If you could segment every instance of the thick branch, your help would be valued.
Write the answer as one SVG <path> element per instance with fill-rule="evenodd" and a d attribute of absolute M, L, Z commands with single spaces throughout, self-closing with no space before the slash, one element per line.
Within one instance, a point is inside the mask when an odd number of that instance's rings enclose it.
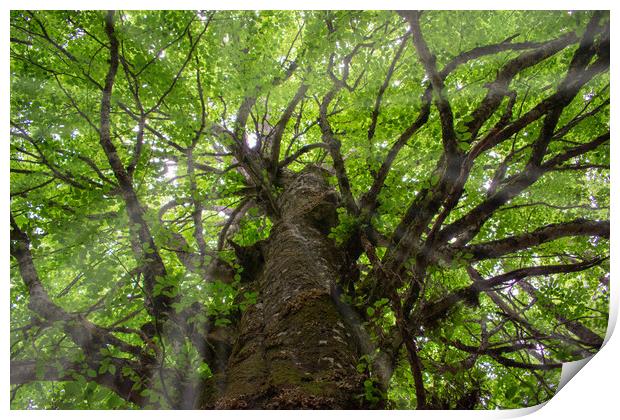
<path fill-rule="evenodd" d="M 328 145 L 325 143 L 313 143 L 311 144 L 305 145 L 300 148 L 292 154 L 288 156 L 279 163 L 278 166 L 280 169 L 285 167 L 291 164 L 301 156 L 306 153 L 312 150 L 319 148 L 328 149 Z"/>
<path fill-rule="evenodd" d="M 351 186 L 346 171 L 343 158 L 340 150 L 341 146 L 341 142 L 336 138 L 327 117 L 328 112 L 327 108 L 340 88 L 335 86 L 324 98 L 320 106 L 320 114 L 319 125 L 321 129 L 323 142 L 327 144 L 330 155 L 332 157 L 334 170 L 335 170 L 340 192 L 342 194 L 346 207 L 351 214 L 357 215 L 359 210 L 351 191 Z"/>
<path fill-rule="evenodd" d="M 278 169 L 281 165 L 278 164 L 279 160 L 282 137 L 287 124 L 291 117 L 295 108 L 303 98 L 309 87 L 309 85 L 302 83 L 298 89 L 294 97 L 292 98 L 274 129 L 272 136 L 271 162 L 273 166 L 274 176 L 277 174 Z"/>
<path fill-rule="evenodd" d="M 430 113 L 430 108 L 431 90 L 427 89 L 422 98 L 422 107 L 416 119 L 399 137 L 389 151 L 382 163 L 380 168 L 375 177 L 372 185 L 368 192 L 362 197 L 361 201 L 362 213 L 366 212 L 371 213 L 376 206 L 378 197 L 386 180 L 392 165 L 398 154 L 402 148 L 407 142 L 428 120 Z"/>
<path fill-rule="evenodd" d="M 535 364 L 520 362 L 508 358 L 502 355 L 502 353 L 521 350 L 520 346 L 517 345 L 509 347 L 497 349 L 489 348 L 482 348 L 466 345 L 459 341 L 454 340 L 448 343 L 458 349 L 472 354 L 487 355 L 491 357 L 504 366 L 513 367 L 531 370 L 541 370 L 545 371 L 550 370 L 562 368 L 562 363 Z"/>
<path fill-rule="evenodd" d="M 132 185 L 131 179 L 120 159 L 111 138 L 111 121 L 110 116 L 112 91 L 115 77 L 119 63 L 119 44 L 115 35 L 114 24 L 114 12 L 110 11 L 107 15 L 105 28 L 110 44 L 110 62 L 102 95 L 100 111 L 100 144 L 105 152 L 110 165 L 119 184 L 130 222 L 137 227 L 142 253 L 136 257 L 144 262 L 144 268 L 143 272 L 149 312 L 158 319 L 165 317 L 170 308 L 172 300 L 169 294 L 172 290 L 169 285 L 163 288 L 163 293 L 154 294 L 155 283 L 166 276 L 166 271 L 162 260 L 157 250 L 148 226 L 143 217 L 143 211 Z"/>
<path fill-rule="evenodd" d="M 488 279 L 484 279 L 473 267 L 469 266 L 467 270 L 470 276 L 474 281 L 470 286 L 464 287 L 452 292 L 446 296 L 433 302 L 425 304 L 421 309 L 417 318 L 426 324 L 433 324 L 446 317 L 449 312 L 457 303 L 465 301 L 470 304 L 478 304 L 478 293 L 494 290 L 498 288 L 505 287 L 511 282 L 518 282 L 528 277 L 577 272 L 586 270 L 600 264 L 604 260 L 600 258 L 579 263 L 538 266 L 527 267 L 515 270 L 492 277 Z"/>
<path fill-rule="evenodd" d="M 535 50 L 526 52 L 514 59 L 510 61 L 499 70 L 496 79 L 488 85 L 488 93 L 476 109 L 471 115 L 472 121 L 467 124 L 469 130 L 473 138 L 485 121 L 493 114 L 500 104 L 504 96 L 508 95 L 508 87 L 513 78 L 520 72 L 541 62 L 557 53 L 578 40 L 574 33 L 569 33 L 557 39 L 545 43 Z"/>
<path fill-rule="evenodd" d="M 411 30 L 413 37 L 413 42 L 427 75 L 430 80 L 432 86 L 435 99 L 435 103 L 440 114 L 442 134 L 442 141 L 447 155 L 458 155 L 460 152 L 457 143 L 456 134 L 454 130 L 454 125 L 452 109 L 450 104 L 445 95 L 443 79 L 437 69 L 436 62 L 436 58 L 430 51 L 422 34 L 420 26 L 420 18 L 421 12 L 410 11 L 400 12 L 401 16 L 405 17 L 411 26 Z"/>
<path fill-rule="evenodd" d="M 551 300 L 541 303 L 541 306 L 550 311 L 560 323 L 566 327 L 566 328 L 583 342 L 595 348 L 600 348 L 603 344 L 603 338 L 576 320 L 572 320 L 568 319 L 562 315 L 554 303 Z M 536 296 L 536 291 L 533 286 L 526 282 L 521 282 L 519 286 L 531 296 L 535 298 Z"/>
<path fill-rule="evenodd" d="M 463 248 L 463 254 L 472 254 L 472 260 L 479 260 L 495 258 L 521 250 L 527 249 L 562 237 L 583 235 L 609 238 L 610 226 L 609 221 L 591 221 L 582 219 L 578 219 L 571 222 L 552 224 L 542 227 L 532 232 L 493 241 L 471 245 Z"/>

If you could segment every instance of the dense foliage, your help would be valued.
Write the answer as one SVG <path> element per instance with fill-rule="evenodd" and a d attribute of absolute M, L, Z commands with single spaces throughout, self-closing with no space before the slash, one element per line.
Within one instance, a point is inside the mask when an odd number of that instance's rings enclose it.
<path fill-rule="evenodd" d="M 180 408 L 186 384 L 208 384 L 226 367 L 212 342 L 233 336 L 240 318 L 262 293 L 255 287 L 248 249 L 268 237 L 279 216 L 278 197 L 282 192 L 281 177 L 313 165 L 322 167 L 338 194 L 338 221 L 328 234 L 348 258 L 348 273 L 337 280 L 341 301 L 358 313 L 373 350 L 359 358 L 358 371 L 366 378 L 360 397 L 365 407 L 513 409 L 549 400 L 556 390 L 562 362 L 588 357 L 600 347 L 607 327 L 609 288 L 609 14 L 600 12 L 440 11 L 423 12 L 225 11 L 11 11 L 11 403 L 13 408 Z"/>

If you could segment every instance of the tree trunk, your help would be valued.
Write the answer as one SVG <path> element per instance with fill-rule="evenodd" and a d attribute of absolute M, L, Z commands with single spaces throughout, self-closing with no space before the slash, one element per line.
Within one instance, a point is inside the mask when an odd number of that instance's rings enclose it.
<path fill-rule="evenodd" d="M 327 234 L 336 221 L 337 194 L 328 187 L 326 171 L 316 167 L 309 167 L 297 175 L 283 175 L 284 189 L 278 201 L 279 215 L 272 228 L 270 236 L 261 247 L 264 262 L 256 280 L 258 293 L 258 301 L 244 313 L 239 326 L 239 337 L 233 348 L 228 364 L 223 392 L 215 403 L 215 408 L 282 409 L 348 409 L 364 407 L 363 378 L 356 370 L 359 353 L 356 341 L 339 310 L 333 291 L 341 269 L 341 255 Z"/>

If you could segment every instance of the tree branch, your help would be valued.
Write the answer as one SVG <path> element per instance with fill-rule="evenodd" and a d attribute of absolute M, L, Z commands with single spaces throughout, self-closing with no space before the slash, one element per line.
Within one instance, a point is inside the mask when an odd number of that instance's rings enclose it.
<path fill-rule="evenodd" d="M 443 78 L 437 70 L 436 63 L 436 58 L 430 51 L 421 31 L 420 24 L 420 18 L 421 12 L 417 11 L 402 11 L 398 13 L 405 18 L 410 23 L 413 39 L 413 43 L 424 67 L 427 75 L 430 80 L 434 95 L 434 102 L 440 114 L 442 134 L 442 142 L 447 156 L 459 155 L 460 153 L 454 128 L 453 114 L 451 106 L 445 95 Z"/>
<path fill-rule="evenodd" d="M 466 246 L 462 250 L 463 254 L 472 255 L 471 259 L 474 261 L 495 258 L 521 250 L 527 249 L 538 245 L 564 237 L 585 235 L 590 236 L 597 236 L 609 239 L 610 225 L 609 221 L 594 221 L 578 219 L 570 222 L 550 224 L 540 228 L 532 232 L 493 241 Z"/>

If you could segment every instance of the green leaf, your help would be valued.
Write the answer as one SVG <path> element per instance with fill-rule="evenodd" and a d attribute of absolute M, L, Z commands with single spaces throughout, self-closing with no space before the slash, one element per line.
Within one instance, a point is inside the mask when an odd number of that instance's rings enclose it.
<path fill-rule="evenodd" d="M 554 365 L 575 359 L 575 351 L 594 353 L 597 346 L 581 349 L 561 340 L 535 340 L 540 333 L 605 337 L 610 303 L 608 222 L 610 218 L 610 72 L 606 65 L 609 13 L 580 10 L 428 10 L 421 14 L 378 10 L 220 10 L 216 12 L 189 10 L 10 10 L 9 150 L 11 230 L 9 283 L 11 363 L 28 367 L 33 380 L 11 394 L 11 409 L 165 409 L 183 393 L 199 395 L 213 373 L 205 361 L 229 348 L 233 355 L 217 375 L 241 377 L 240 389 L 254 390 L 252 356 L 264 348 L 279 382 L 302 387 L 307 394 L 330 386 L 328 376 L 290 372 L 296 362 L 309 360 L 341 378 L 352 378 L 345 396 L 362 408 L 417 409 L 416 388 L 406 348 L 391 349 L 391 379 L 385 396 L 376 385 L 382 358 L 375 350 L 388 348 L 405 322 L 417 345 L 428 402 L 440 407 L 517 408 L 552 397 L 561 371 L 508 367 L 481 351 L 520 344 L 505 357 L 537 365 L 536 351 Z M 444 126 L 452 125 L 458 150 L 454 157 L 445 150 Z M 430 67 L 441 73 L 443 88 L 427 95 Z M 142 407 L 126 399 L 128 384 L 138 393 L 148 386 Z M 593 47 L 584 52 L 578 45 L 587 28 L 595 32 Z M 540 171 L 532 170 L 533 150 L 544 150 Z M 477 293 L 479 284 L 494 283 L 493 293 Z M 357 358 L 359 337 L 369 354 Z M 363 315 L 361 325 L 345 321 L 357 313 Z M 467 127 L 479 117 L 475 140 Z M 97 384 L 103 376 L 114 383 Z"/>

